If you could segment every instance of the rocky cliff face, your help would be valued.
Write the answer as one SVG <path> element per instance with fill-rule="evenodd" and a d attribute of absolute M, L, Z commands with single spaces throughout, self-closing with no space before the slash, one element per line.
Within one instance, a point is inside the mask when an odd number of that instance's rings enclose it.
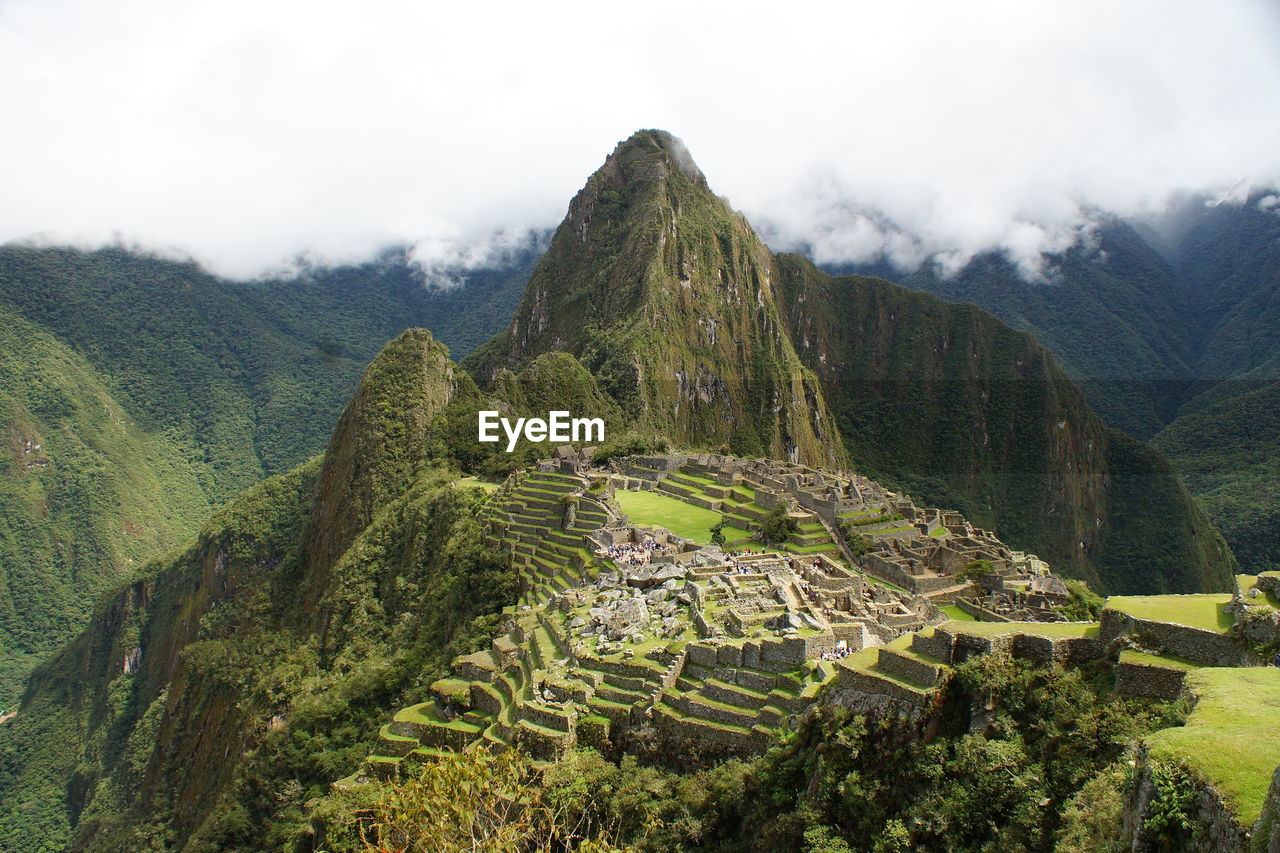
<path fill-rule="evenodd" d="M 729 450 L 740 455 L 765 455 L 835 468 L 847 462 L 845 453 L 814 376 L 798 359 L 779 313 L 776 262 L 746 221 L 712 193 L 681 142 L 663 131 L 641 131 L 621 144 L 570 203 L 568 214 L 538 266 L 508 331 L 481 349 L 466 363 L 482 383 L 492 382 L 501 367 L 518 367 L 542 352 L 564 350 L 582 358 L 604 388 L 636 422 L 682 446 Z"/>
<path fill-rule="evenodd" d="M 318 468 L 314 463 L 257 485 L 214 516 L 195 542 L 164 560 L 146 575 L 100 601 L 86 630 L 32 674 L 17 717 L 6 724 L 0 768 L 0 850 L 32 849 L 37 838 L 61 850 L 77 831 L 86 842 L 129 810 L 144 823 L 164 817 L 190 832 L 216 803 L 216 795 L 231 776 L 252 733 L 255 706 L 261 701 L 249 688 L 252 658 L 281 650 L 267 639 L 271 627 L 251 602 L 266 593 L 284 558 L 296 549 Z M 137 849 L 145 845 L 136 837 L 127 842 L 119 839 L 98 849 Z M 247 641 L 241 649 L 219 641 L 237 634 Z"/>
<path fill-rule="evenodd" d="M 785 315 L 799 354 L 817 374 L 858 469 L 893 483 L 927 502 L 961 507 L 974 522 L 992 528 L 1016 547 L 1034 551 L 1066 572 L 1086 578 L 1101 589 L 1192 592 L 1230 587 L 1234 561 L 1222 540 L 1158 452 L 1105 426 L 1043 346 L 971 304 L 957 305 L 874 278 L 829 276 L 798 255 L 779 258 Z"/>

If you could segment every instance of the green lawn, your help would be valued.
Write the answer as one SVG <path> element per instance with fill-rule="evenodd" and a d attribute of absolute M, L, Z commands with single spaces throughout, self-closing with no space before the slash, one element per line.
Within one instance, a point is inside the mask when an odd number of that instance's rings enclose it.
<path fill-rule="evenodd" d="M 684 472 L 678 472 L 680 477 L 694 482 L 703 485 L 720 486 L 714 479 L 700 475 L 696 475 Z"/>
<path fill-rule="evenodd" d="M 962 609 L 957 605 L 944 605 L 939 608 L 942 612 L 949 616 L 952 621 L 970 622 L 976 621 L 974 617 Z"/>
<path fill-rule="evenodd" d="M 468 477 L 461 477 L 456 481 L 459 486 L 466 488 L 479 488 L 487 492 L 492 492 L 498 490 L 498 484 L 481 481 L 473 476 Z"/>
<path fill-rule="evenodd" d="M 1134 596 L 1113 596 L 1107 600 L 1106 607 L 1138 618 L 1154 621 L 1173 623 L 1220 632 L 1224 632 L 1232 626 L 1232 618 L 1224 612 L 1223 606 L 1231 601 L 1230 593 L 1213 594 Z"/>
<path fill-rule="evenodd" d="M 785 549 L 794 553 L 805 555 L 826 552 L 834 552 L 838 551 L 838 547 L 829 540 L 827 542 L 814 545 L 802 546 L 797 546 L 788 544 L 784 545 Z"/>
<path fill-rule="evenodd" d="M 1248 598 L 1248 592 L 1256 586 L 1259 576 L 1242 574 L 1235 577 L 1242 593 L 1246 595 L 1246 600 L 1254 604 L 1263 603 L 1273 607 L 1280 608 L 1280 604 L 1270 592 L 1264 593 L 1257 598 Z M 1262 573 L 1265 574 L 1276 574 L 1274 573 Z"/>
<path fill-rule="evenodd" d="M 914 525 L 899 525 L 893 527 L 873 530 L 865 535 L 874 536 L 895 533 L 900 533 L 910 531 L 915 529 Z"/>
<path fill-rule="evenodd" d="M 1119 656 L 1119 662 L 1163 667 L 1188 671 L 1199 668 L 1203 665 L 1201 664 L 1171 655 L 1158 655 L 1142 652 L 1132 649 L 1124 649 Z"/>
<path fill-rule="evenodd" d="M 678 536 L 691 539 L 700 544 L 708 544 L 710 540 L 710 528 L 721 521 L 721 513 L 688 504 L 668 495 L 656 492 L 619 490 L 615 493 L 618 504 L 633 524 L 664 527 Z M 746 535 L 744 531 L 732 531 L 726 528 L 725 533 L 727 539 Z"/>
<path fill-rule="evenodd" d="M 1269 667 L 1239 668 L 1219 668 L 1205 667 L 1188 673 L 1186 682 L 1199 699 L 1185 726 L 1159 731 L 1150 737 L 1151 756 L 1182 761 L 1216 787 L 1234 810 L 1241 824 L 1248 827 L 1258 818 L 1276 766 L 1280 764 L 1280 739 L 1275 737 L 1275 723 L 1280 717 L 1280 669 Z"/>

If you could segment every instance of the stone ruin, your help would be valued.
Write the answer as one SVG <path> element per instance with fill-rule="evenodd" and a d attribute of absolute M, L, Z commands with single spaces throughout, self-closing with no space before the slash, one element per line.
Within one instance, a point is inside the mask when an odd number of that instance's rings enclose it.
<path fill-rule="evenodd" d="M 860 571 L 912 594 L 928 597 L 936 603 L 960 603 L 974 613 L 998 621 L 1059 621 L 1062 617 L 1053 609 L 1069 599 L 1064 583 L 1050 573 L 1048 565 L 1037 557 L 1010 549 L 991 532 L 972 526 L 961 513 L 933 508 L 919 509 L 909 497 L 889 491 L 865 477 L 819 471 L 798 464 L 762 459 L 752 460 L 712 454 L 630 457 L 612 462 L 611 470 L 628 487 L 657 489 L 707 509 L 732 512 L 726 499 L 738 485 L 750 487 L 761 512 L 786 505 L 797 522 L 819 521 L 837 543 L 846 562 Z M 989 561 L 998 580 L 984 585 L 957 578 L 973 561 Z M 842 541 L 846 530 L 870 540 L 870 551 L 856 558 Z M 684 473 L 713 481 L 716 486 L 700 486 L 681 480 Z"/>
<path fill-rule="evenodd" d="M 883 703 L 918 714 L 928 707 L 944 677 L 944 665 L 908 641 L 949 620 L 938 605 L 953 600 L 970 610 L 991 608 L 992 619 L 1039 618 L 1058 590 L 1042 561 L 1012 550 L 952 512 L 924 509 L 868 480 L 783 462 L 682 454 L 614 459 L 607 468 L 593 464 L 591 455 L 568 448 L 529 471 L 517 472 L 489 498 L 483 518 L 490 544 L 511 556 L 525 590 L 489 649 L 454 660 L 454 675 L 432 684 L 432 700 L 400 710 L 380 734 L 381 745 L 360 776 L 395 775 L 404 762 L 427 760 L 441 749 L 460 749 L 479 743 L 497 751 L 517 744 L 534 756 L 551 756 L 577 743 L 609 750 L 630 742 L 661 742 L 673 756 L 688 759 L 760 752 L 831 687 L 827 700 L 865 709 Z M 700 508 L 718 511 L 741 532 L 783 505 L 797 523 L 797 533 L 780 548 L 700 546 L 660 528 L 634 526 L 609 497 L 618 488 L 657 490 Z M 992 562 L 991 577 L 959 583 L 955 576 L 977 558 Z M 853 559 L 840 528 L 852 528 L 873 542 L 868 553 Z"/>

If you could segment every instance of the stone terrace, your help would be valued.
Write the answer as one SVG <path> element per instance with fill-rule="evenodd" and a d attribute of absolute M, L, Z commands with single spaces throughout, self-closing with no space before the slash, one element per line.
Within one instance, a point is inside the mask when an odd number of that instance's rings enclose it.
<path fill-rule="evenodd" d="M 657 737 L 672 754 L 694 759 L 759 752 L 817 700 L 918 715 L 936 698 L 961 642 L 938 639 L 961 635 L 941 612 L 923 591 L 929 583 L 885 584 L 871 566 L 893 563 L 888 553 L 921 565 L 943 579 L 981 554 L 1011 569 L 1021 557 L 952 513 L 916 510 L 910 502 L 862 478 L 841 477 L 786 463 L 679 455 L 620 459 L 608 470 L 554 463 L 514 474 L 490 496 L 482 515 L 489 543 L 509 555 L 523 582 L 519 603 L 508 610 L 504 631 L 486 650 L 455 659 L 452 675 L 431 685 L 431 700 L 399 711 L 380 732 L 381 745 L 359 776 L 387 776 L 447 749 L 519 747 L 547 759 L 578 743 L 612 751 L 641 730 Z M 620 487 L 657 492 L 689 506 L 719 512 L 736 538 L 726 549 L 698 544 L 622 514 L 612 496 Z M 799 530 L 783 551 L 742 553 L 749 530 L 779 505 L 795 517 Z M 862 513 L 877 545 L 859 571 L 851 567 L 837 525 Z M 917 519 L 907 536 L 894 529 L 907 518 Z"/>

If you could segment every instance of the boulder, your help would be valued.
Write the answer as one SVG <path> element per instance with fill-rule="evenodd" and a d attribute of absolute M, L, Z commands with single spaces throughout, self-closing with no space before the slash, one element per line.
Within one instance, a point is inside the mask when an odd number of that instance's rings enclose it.
<path fill-rule="evenodd" d="M 642 630 L 650 617 L 648 608 L 643 598 L 631 598 L 619 601 L 608 617 L 607 625 L 608 635 L 612 640 L 618 640 L 639 629 Z"/>
<path fill-rule="evenodd" d="M 685 578 L 688 575 L 686 569 L 680 566 L 672 564 L 668 564 L 659 568 L 651 574 L 651 578 L 653 582 L 663 584 Z"/>
<path fill-rule="evenodd" d="M 670 591 L 663 588 L 657 588 L 649 592 L 645 597 L 646 602 L 651 606 L 662 603 L 667 600 L 670 595 Z"/>
<path fill-rule="evenodd" d="M 661 633 L 662 637 L 670 639 L 680 635 L 686 630 L 686 623 L 682 620 L 672 617 L 667 617 L 662 620 Z"/>

